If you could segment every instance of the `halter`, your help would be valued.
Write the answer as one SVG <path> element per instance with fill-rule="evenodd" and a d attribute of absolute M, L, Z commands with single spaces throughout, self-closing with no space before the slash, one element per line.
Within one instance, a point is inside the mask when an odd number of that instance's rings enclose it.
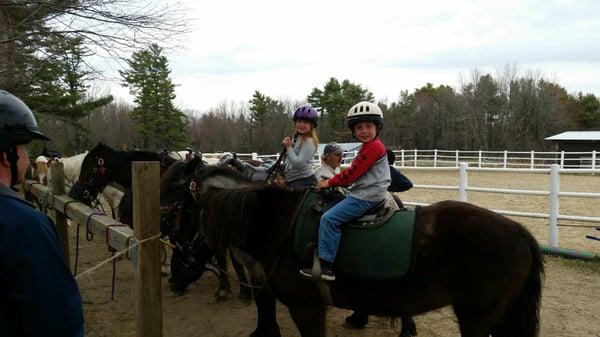
<path fill-rule="evenodd" d="M 83 188 L 83 198 L 91 201 L 95 198 L 91 196 L 93 194 L 97 195 L 100 191 L 100 186 L 98 186 L 95 183 L 96 178 L 105 177 L 106 175 L 106 170 L 105 163 L 103 158 L 97 155 L 96 160 L 96 166 L 92 169 L 92 173 L 86 182 L 82 182 Z"/>

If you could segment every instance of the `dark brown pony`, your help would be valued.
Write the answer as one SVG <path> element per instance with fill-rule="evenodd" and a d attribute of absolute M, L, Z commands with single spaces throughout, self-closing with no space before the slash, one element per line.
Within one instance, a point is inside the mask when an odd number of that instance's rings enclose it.
<path fill-rule="evenodd" d="M 517 222 L 478 206 L 456 201 L 443 201 L 422 208 L 415 235 L 414 255 L 416 259 L 413 272 L 404 279 L 397 281 L 365 281 L 338 274 L 336 281 L 328 284 L 334 306 L 355 310 L 369 314 L 392 317 L 409 317 L 449 305 L 453 307 L 462 337 L 533 337 L 538 335 L 540 302 L 542 289 L 543 261 L 538 244 L 529 231 Z M 213 189 L 196 197 L 202 210 L 197 236 L 204 237 L 206 248 L 196 239 L 197 251 L 222 250 L 232 245 L 252 256 L 263 265 L 268 283 L 280 301 L 287 306 L 302 337 L 325 336 L 325 300 L 314 281 L 303 279 L 297 271 L 301 268 L 294 257 L 291 240 L 292 220 L 304 194 L 266 186 L 236 189 Z M 203 264 L 209 257 L 199 254 L 195 257 Z"/>
<path fill-rule="evenodd" d="M 168 234 L 170 242 L 174 245 L 171 267 L 176 268 L 183 264 L 190 266 L 194 265 L 193 257 L 194 247 L 180 238 L 193 238 L 197 231 L 194 225 L 198 218 L 200 210 L 196 207 L 193 193 L 196 188 L 194 184 L 197 177 L 210 182 L 211 172 L 215 170 L 220 172 L 219 177 L 225 174 L 232 183 L 228 186 L 248 185 L 253 183 L 234 171 L 213 167 L 205 167 L 205 163 L 199 158 L 195 158 L 188 162 L 177 162 L 171 166 L 161 178 L 160 192 L 161 200 L 161 233 Z M 226 298 L 231 291 L 228 276 L 224 271 L 227 267 L 226 253 L 215 254 L 217 262 L 219 278 L 219 288 L 215 294 L 218 300 Z M 187 269 L 172 270 L 172 274 L 178 275 L 170 279 L 171 289 L 177 295 L 182 295 L 189 284 L 197 279 L 193 277 L 189 279 L 184 275 Z M 250 299 L 252 290 L 242 284 L 248 284 L 242 265 L 232 258 L 232 264 L 240 280 L 240 299 Z"/>
<path fill-rule="evenodd" d="M 132 226 L 133 217 L 132 198 L 131 188 L 132 182 L 131 169 L 133 161 L 159 161 L 161 164 L 161 176 L 176 160 L 167 155 L 148 151 L 120 151 L 99 142 L 96 147 L 89 152 L 83 160 L 78 181 L 72 186 L 69 192 L 69 197 L 83 202 L 90 205 L 108 184 L 112 182 L 116 182 L 125 188 L 124 195 L 119 206 L 120 221 L 125 224 Z"/>

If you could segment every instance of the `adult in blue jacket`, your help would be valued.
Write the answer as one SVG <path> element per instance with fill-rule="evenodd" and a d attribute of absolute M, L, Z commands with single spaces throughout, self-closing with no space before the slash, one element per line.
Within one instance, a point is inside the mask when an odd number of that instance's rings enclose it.
<path fill-rule="evenodd" d="M 0 336 L 13 337 L 31 336 L 64 337 L 83 336 L 83 311 L 78 287 L 65 261 L 54 225 L 48 217 L 34 209 L 33 205 L 24 200 L 12 189 L 23 179 L 28 160 L 27 144 L 35 139 L 50 140 L 39 131 L 34 116 L 28 107 L 19 99 L 7 92 L 0 90 Z"/>

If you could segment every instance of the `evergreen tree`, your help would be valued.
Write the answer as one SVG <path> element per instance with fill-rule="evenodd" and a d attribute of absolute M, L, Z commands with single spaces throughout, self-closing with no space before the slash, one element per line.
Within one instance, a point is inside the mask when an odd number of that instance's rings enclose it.
<path fill-rule="evenodd" d="M 186 141 L 185 126 L 187 122 L 187 118 L 183 112 L 174 106 L 173 101 L 175 97 L 174 90 L 175 86 L 170 77 L 170 71 L 167 59 L 163 54 L 163 49 L 156 44 L 152 44 L 148 48 L 133 53 L 131 59 L 127 60 L 130 70 L 119 71 L 124 81 L 123 86 L 128 87 L 131 94 L 135 97 L 134 101 L 137 105 L 131 113 L 132 119 L 138 123 L 138 132 L 141 134 L 144 148 L 151 148 L 158 149 L 163 147 L 174 148 L 184 145 Z"/>
<path fill-rule="evenodd" d="M 70 140 L 70 147 L 74 152 L 79 153 L 90 147 L 88 135 L 90 130 L 86 125 L 86 118 L 96 109 L 109 103 L 114 99 L 110 95 L 96 98 L 90 97 L 87 92 L 90 87 L 86 83 L 93 79 L 92 72 L 86 67 L 84 58 L 92 54 L 84 45 L 81 38 L 56 38 L 48 49 L 53 57 L 47 61 L 47 70 L 45 76 L 39 76 L 40 84 L 35 96 L 30 97 L 39 112 L 50 114 L 68 122 L 73 128 L 73 134 Z"/>
<path fill-rule="evenodd" d="M 596 130 L 600 128 L 600 101 L 595 95 L 590 93 L 583 96 L 580 92 L 579 97 L 579 101 L 581 105 L 582 109 L 577 121 L 580 126 L 585 129 L 592 130 Z"/>
<path fill-rule="evenodd" d="M 273 101 L 270 97 L 263 94 L 256 90 L 251 100 L 249 101 L 250 105 L 249 109 L 250 111 L 250 120 L 253 126 L 258 127 L 262 127 L 269 116 L 270 115 L 269 110 L 273 102 Z"/>
<path fill-rule="evenodd" d="M 350 140 L 350 133 L 347 129 L 345 121 L 346 114 L 349 108 L 361 101 L 373 101 L 374 97 L 372 93 L 358 84 L 353 83 L 346 79 L 340 84 L 336 78 L 331 78 L 324 86 L 322 90 L 314 87 L 307 99 L 312 106 L 319 108 L 321 112 L 321 133 L 324 141 L 343 141 Z"/>

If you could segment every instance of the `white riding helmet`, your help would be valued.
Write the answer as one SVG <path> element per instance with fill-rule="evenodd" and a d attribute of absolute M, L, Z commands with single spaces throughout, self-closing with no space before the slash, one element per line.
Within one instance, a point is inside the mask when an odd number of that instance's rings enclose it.
<path fill-rule="evenodd" d="M 347 120 L 348 126 L 353 133 L 354 127 L 357 123 L 362 122 L 372 122 L 377 126 L 379 131 L 383 126 L 383 114 L 381 108 L 377 104 L 367 101 L 363 101 L 354 105 L 348 112 L 347 116 Z"/>

